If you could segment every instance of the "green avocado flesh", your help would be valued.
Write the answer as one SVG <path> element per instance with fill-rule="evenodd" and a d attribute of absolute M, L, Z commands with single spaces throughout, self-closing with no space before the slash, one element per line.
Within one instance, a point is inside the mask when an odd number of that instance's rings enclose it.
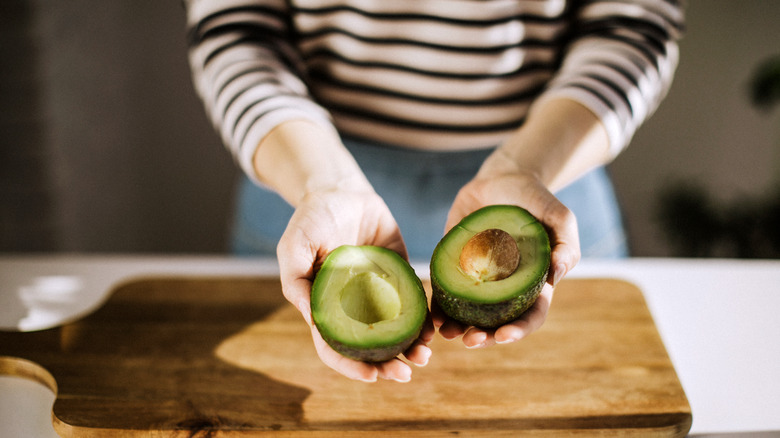
<path fill-rule="evenodd" d="M 418 337 L 428 312 L 427 300 L 421 281 L 408 263 L 394 251 L 374 246 L 341 246 L 329 254 L 318 273 L 312 286 L 311 307 L 313 320 L 321 335 L 332 348 L 344 356 L 361 361 L 378 362 L 389 360 L 406 350 Z"/>
<path fill-rule="evenodd" d="M 479 327 L 494 328 L 515 320 L 535 302 L 546 280 L 550 262 L 551 249 L 548 236 L 543 225 L 527 211 L 517 206 L 505 205 L 493 205 L 478 210 L 467 216 L 441 239 L 434 251 L 430 265 L 433 299 L 446 314 L 457 321 Z M 459 264 L 461 250 L 476 233 L 493 228 L 505 231 L 515 239 L 520 255 L 520 265 L 508 278 L 492 281 L 481 281 L 464 273 Z"/>

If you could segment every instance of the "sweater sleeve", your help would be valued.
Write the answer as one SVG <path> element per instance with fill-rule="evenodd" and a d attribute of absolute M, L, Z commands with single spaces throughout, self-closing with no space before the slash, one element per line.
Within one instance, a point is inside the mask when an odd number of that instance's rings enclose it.
<path fill-rule="evenodd" d="M 252 165 L 253 156 L 260 141 L 277 125 L 287 120 L 308 120 L 335 131 L 329 113 L 311 98 L 304 82 L 302 62 L 290 43 L 286 0 L 185 0 L 189 43 L 189 60 L 196 91 L 203 102 L 208 116 L 225 144 L 247 175 L 257 181 Z"/>
<path fill-rule="evenodd" d="M 630 141 L 638 127 L 654 112 L 669 89 L 678 61 L 678 41 L 683 31 L 683 8 L 677 0 L 585 0 L 577 3 L 573 11 L 573 31 L 559 71 L 539 100 L 555 97 L 568 97 L 586 106 L 601 119 L 608 132 L 612 157 L 616 156 Z"/>

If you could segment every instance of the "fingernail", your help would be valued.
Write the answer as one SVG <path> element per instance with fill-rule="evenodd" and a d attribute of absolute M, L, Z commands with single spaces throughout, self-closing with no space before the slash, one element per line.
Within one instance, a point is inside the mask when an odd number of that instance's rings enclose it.
<path fill-rule="evenodd" d="M 566 272 L 566 266 L 562 263 L 560 263 L 555 266 L 554 272 L 553 285 L 553 286 L 557 285 L 561 279 L 565 276 Z"/>
<path fill-rule="evenodd" d="M 496 344 L 506 344 L 510 343 L 515 342 L 521 338 L 522 334 L 520 330 L 516 329 L 511 330 L 511 333 L 505 334 L 508 328 L 504 328 L 501 334 L 504 335 L 499 338 L 498 332 L 495 336 Z"/>
<path fill-rule="evenodd" d="M 499 339 L 497 336 L 496 338 L 496 343 L 499 344 L 506 344 L 511 343 L 516 341 L 517 340 L 513 337 L 509 337 L 504 339 Z"/>
<path fill-rule="evenodd" d="M 405 367 L 396 371 L 395 376 L 385 376 L 386 379 L 401 383 L 405 383 L 410 381 L 412 376 L 412 368 Z"/>
<path fill-rule="evenodd" d="M 421 363 L 415 363 L 416 366 L 421 367 L 425 366 L 428 364 L 429 360 L 432 355 L 432 350 L 429 348 L 424 349 L 426 350 L 424 358 L 419 362 Z"/>
<path fill-rule="evenodd" d="M 487 335 L 485 333 L 481 333 L 479 337 L 478 336 L 479 341 L 475 344 L 470 346 L 466 344 L 466 348 L 473 349 L 479 348 L 484 346 L 487 339 Z"/>
<path fill-rule="evenodd" d="M 394 380 L 397 382 L 402 383 L 406 383 L 410 381 L 411 380 L 411 376 L 406 376 L 408 377 L 400 378 L 395 378 Z"/>

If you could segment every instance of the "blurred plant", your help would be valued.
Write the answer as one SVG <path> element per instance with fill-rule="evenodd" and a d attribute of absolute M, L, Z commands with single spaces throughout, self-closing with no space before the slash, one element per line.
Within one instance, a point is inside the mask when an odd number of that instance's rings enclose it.
<path fill-rule="evenodd" d="M 761 196 L 749 197 L 741 197 L 725 207 L 723 214 L 723 243 L 727 246 L 725 255 L 738 258 L 780 258 L 780 239 L 779 235 L 780 221 L 780 191 L 775 190 Z"/>
<path fill-rule="evenodd" d="M 742 196 L 730 203 L 717 203 L 703 186 L 690 182 L 684 182 L 668 186 L 660 193 L 657 219 L 672 249 L 675 256 L 686 257 L 775 258 L 780 258 L 780 189 L 759 197 Z"/>
<path fill-rule="evenodd" d="M 768 111 L 780 100 L 780 54 L 767 59 L 758 65 L 749 84 L 749 91 L 752 103 L 761 110 Z"/>
<path fill-rule="evenodd" d="M 722 234 L 722 228 L 720 216 L 709 194 L 704 187 L 698 184 L 684 182 L 668 186 L 660 193 L 658 221 L 676 256 L 689 257 L 710 257 L 714 254 L 716 241 L 715 236 Z"/>
<path fill-rule="evenodd" d="M 702 185 L 692 181 L 683 181 L 666 187 L 660 192 L 657 219 L 676 256 L 689 257 L 780 258 L 780 181 L 776 181 L 774 187 L 759 196 L 743 196 L 728 204 L 717 203 Z M 769 112 L 780 100 L 780 55 L 775 55 L 759 64 L 751 78 L 749 92 L 751 102 L 758 110 Z"/>

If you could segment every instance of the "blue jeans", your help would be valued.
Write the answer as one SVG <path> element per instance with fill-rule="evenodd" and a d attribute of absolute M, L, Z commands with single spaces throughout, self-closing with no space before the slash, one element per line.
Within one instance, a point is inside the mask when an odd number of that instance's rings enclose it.
<path fill-rule="evenodd" d="M 345 139 L 345 143 L 378 193 L 388 205 L 400 228 L 412 261 L 428 261 L 435 246 L 442 236 L 448 211 L 459 189 L 472 178 L 491 150 L 459 152 L 436 152 L 412 150 Z M 583 257 L 628 257 L 627 241 L 616 196 L 605 169 L 599 167 L 555 195 L 577 216 Z M 291 206 L 274 193 L 256 185 L 244 177 L 239 186 L 232 232 L 232 250 L 238 255 L 275 255 L 276 246 L 293 212 Z"/>

